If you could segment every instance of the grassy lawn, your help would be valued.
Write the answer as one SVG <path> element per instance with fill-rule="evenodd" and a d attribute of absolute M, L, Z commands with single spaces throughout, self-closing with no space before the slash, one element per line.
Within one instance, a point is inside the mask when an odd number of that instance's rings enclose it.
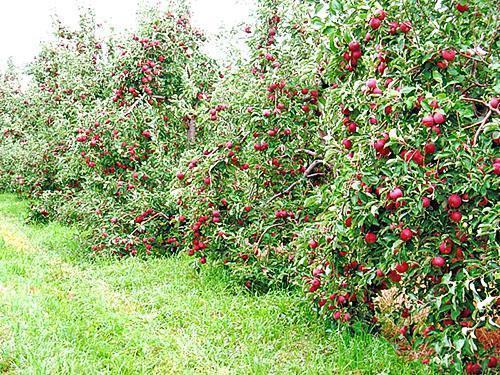
<path fill-rule="evenodd" d="M 121 261 L 106 259 L 90 260 L 78 255 L 78 245 L 71 230 L 60 225 L 24 226 L 25 203 L 9 195 L 0 195 L 0 372 L 30 374 L 319 374 L 419 374 L 426 370 L 417 363 L 408 363 L 396 356 L 393 347 L 382 339 L 363 332 L 327 331 L 321 322 L 311 318 L 297 295 L 283 292 L 276 292 L 261 296 L 253 296 L 227 286 L 227 276 L 219 268 L 207 267 L 199 273 L 194 271 L 186 257 L 147 260 L 127 259 Z"/>

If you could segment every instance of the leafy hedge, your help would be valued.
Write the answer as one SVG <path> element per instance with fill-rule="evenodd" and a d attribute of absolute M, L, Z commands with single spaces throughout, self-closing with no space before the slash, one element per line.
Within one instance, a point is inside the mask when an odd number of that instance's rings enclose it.
<path fill-rule="evenodd" d="M 203 34 L 191 26 L 184 4 L 166 13 L 155 9 L 145 11 L 137 35 L 99 40 L 92 14 L 84 14 L 77 32 L 58 25 L 54 42 L 47 44 L 30 69 L 32 83 L 23 91 L 12 70 L 2 76 L 0 92 L 0 152 L 0 188 L 27 194 L 33 201 L 32 217 L 41 220 L 55 218 L 78 224 L 92 253 L 140 256 L 188 252 L 198 264 L 221 263 L 248 289 L 258 290 L 299 285 L 319 315 L 342 324 L 358 321 L 383 328 L 388 322 L 399 328 L 396 335 L 421 352 L 422 361 L 473 373 L 496 367 L 498 328 L 498 180 L 499 168 L 497 15 L 490 0 L 461 3 L 400 0 L 391 2 L 353 1 L 312 2 L 260 0 L 256 24 L 243 27 L 251 50 L 251 57 L 224 67 L 203 53 Z M 385 311 L 379 302 L 386 291 L 396 296 Z"/>
<path fill-rule="evenodd" d="M 469 3 L 467 8 L 450 2 L 412 1 L 374 2 L 331 2 L 325 17 L 317 19 L 327 37 L 321 54 L 328 63 L 324 76 L 333 86 L 325 105 L 325 122 L 332 139 L 327 146 L 325 160 L 336 172 L 335 183 L 324 187 L 306 201 L 306 206 L 324 211 L 317 218 L 315 226 L 303 232 L 303 247 L 313 237 L 318 244 L 311 259 L 312 276 L 309 292 L 322 314 L 341 320 L 358 318 L 375 321 L 373 300 L 384 288 L 395 287 L 405 299 L 391 313 L 403 336 L 412 344 L 423 345 L 439 364 L 460 369 L 464 360 L 468 372 L 474 373 L 489 365 L 485 349 L 478 347 L 477 337 L 483 334 L 494 336 L 498 325 L 498 236 L 499 213 L 498 194 L 498 144 L 500 135 L 498 125 L 498 42 L 493 25 L 498 21 L 490 2 Z"/>

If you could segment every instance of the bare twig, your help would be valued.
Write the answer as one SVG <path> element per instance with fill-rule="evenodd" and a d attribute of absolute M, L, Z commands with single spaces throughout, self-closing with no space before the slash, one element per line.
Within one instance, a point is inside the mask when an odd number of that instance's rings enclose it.
<path fill-rule="evenodd" d="M 297 151 L 299 152 L 303 152 L 311 156 L 316 156 L 317 154 L 316 152 L 311 150 L 305 149 L 299 149 Z"/>
<path fill-rule="evenodd" d="M 310 164 L 304 172 L 302 177 L 303 177 L 304 179 L 311 178 L 315 176 L 324 175 L 324 173 L 319 173 L 311 174 L 311 173 L 316 166 L 320 164 L 327 164 L 322 160 L 315 160 Z M 300 179 L 298 179 L 290 185 L 283 191 L 276 194 L 270 198 L 267 202 L 267 204 L 273 201 L 278 198 L 283 196 L 289 193 L 296 185 L 302 181 L 301 177 Z"/>
<path fill-rule="evenodd" d="M 303 176 L 307 178 L 314 168 L 319 164 L 321 164 L 325 162 L 322 160 L 316 160 L 312 162 L 304 172 Z"/>
<path fill-rule="evenodd" d="M 143 95 L 137 99 L 132 105 L 124 114 L 123 116 L 125 117 L 129 115 L 133 110 L 145 96 Z"/>
<path fill-rule="evenodd" d="M 267 204 L 270 203 L 276 199 L 288 193 L 300 182 L 301 182 L 301 179 L 299 179 L 297 180 L 289 186 L 283 191 L 276 194 L 267 201 Z"/>
<path fill-rule="evenodd" d="M 265 234 L 271 229 L 278 226 L 283 225 L 280 223 L 276 223 L 278 224 L 274 224 L 268 227 L 263 231 L 255 245 L 257 247 L 259 246 Z"/>
<path fill-rule="evenodd" d="M 311 174 L 307 176 L 307 178 L 311 178 L 319 176 L 323 176 L 326 174 L 324 173 L 313 173 L 315 174 Z"/>
<path fill-rule="evenodd" d="M 465 97 L 461 97 L 462 100 L 470 102 L 476 102 L 484 105 L 485 106 L 489 106 L 487 105 L 489 104 L 484 101 L 478 99 Z"/>
<path fill-rule="evenodd" d="M 472 146 L 475 146 L 477 142 L 479 135 L 483 129 L 486 124 L 492 113 L 492 112 L 490 109 L 486 115 L 485 115 L 478 128 L 475 134 L 473 139 Z"/>

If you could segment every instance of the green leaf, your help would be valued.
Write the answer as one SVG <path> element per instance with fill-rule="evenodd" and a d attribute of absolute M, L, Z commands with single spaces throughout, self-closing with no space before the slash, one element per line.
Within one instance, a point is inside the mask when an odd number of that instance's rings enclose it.
<path fill-rule="evenodd" d="M 333 26 L 326 26 L 323 30 L 323 32 L 322 30 L 323 35 L 331 35 L 335 32 L 336 28 Z"/>
<path fill-rule="evenodd" d="M 441 74 L 436 70 L 435 69 L 432 73 L 432 75 L 433 79 L 439 83 L 443 84 L 443 79 Z"/>
<path fill-rule="evenodd" d="M 456 339 L 454 343 L 457 351 L 462 351 L 460 350 L 464 347 L 465 343 L 465 339 Z"/>

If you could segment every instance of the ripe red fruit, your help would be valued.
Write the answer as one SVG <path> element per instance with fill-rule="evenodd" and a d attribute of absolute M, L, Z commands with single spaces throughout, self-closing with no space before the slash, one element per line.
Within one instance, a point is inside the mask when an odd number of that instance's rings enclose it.
<path fill-rule="evenodd" d="M 377 9 L 375 12 L 375 16 L 382 21 L 386 18 L 386 12 L 382 9 Z"/>
<path fill-rule="evenodd" d="M 436 149 L 436 148 L 435 144 L 431 143 L 427 143 L 424 147 L 424 150 L 426 154 L 431 154 L 435 153 Z"/>
<path fill-rule="evenodd" d="M 389 280 L 390 279 L 392 282 L 397 283 L 400 281 L 401 281 L 401 275 L 399 275 L 396 271 L 392 270 L 388 273 Z"/>
<path fill-rule="evenodd" d="M 359 42 L 355 41 L 351 41 L 348 45 L 349 50 L 352 52 L 359 50 L 360 50 L 360 46 Z"/>
<path fill-rule="evenodd" d="M 380 269 L 377 269 L 376 272 L 376 276 L 378 277 L 382 277 L 384 276 L 384 272 Z"/>
<path fill-rule="evenodd" d="M 403 262 L 401 263 L 396 265 L 396 271 L 399 273 L 405 273 L 409 268 L 409 266 L 407 262 Z"/>
<path fill-rule="evenodd" d="M 462 202 L 461 196 L 457 194 L 453 194 L 449 196 L 448 201 L 448 205 L 452 208 L 457 208 L 461 206 Z"/>
<path fill-rule="evenodd" d="M 488 362 L 487 366 L 489 367 L 487 368 L 494 368 L 496 367 L 498 363 L 498 359 L 495 357 L 491 357 Z"/>
<path fill-rule="evenodd" d="M 411 22 L 409 21 L 405 21 L 400 24 L 400 30 L 404 33 L 408 33 L 411 29 Z"/>
<path fill-rule="evenodd" d="M 377 87 L 377 83 L 376 79 L 375 79 L 372 78 L 367 80 L 366 85 L 369 89 L 373 90 Z"/>
<path fill-rule="evenodd" d="M 206 262 L 206 258 L 205 257 L 201 257 L 199 261 L 201 264 L 205 264 Z"/>
<path fill-rule="evenodd" d="M 371 232 L 367 232 L 365 236 L 365 240 L 368 244 L 372 244 L 376 242 L 377 240 L 377 235 Z"/>
<path fill-rule="evenodd" d="M 449 213 L 450 220 L 452 220 L 454 222 L 460 222 L 462 218 L 462 214 L 458 211 L 453 211 Z"/>
<path fill-rule="evenodd" d="M 468 363 L 466 366 L 466 370 L 467 374 L 480 374 L 481 372 L 481 365 L 477 363 Z"/>
<path fill-rule="evenodd" d="M 442 268 L 445 264 L 446 263 L 444 258 L 439 256 L 432 258 L 431 264 L 436 267 Z"/>
<path fill-rule="evenodd" d="M 441 60 L 443 61 L 438 61 L 437 64 L 438 67 L 443 70 L 447 68 L 448 66 L 448 62 L 445 60 Z"/>
<path fill-rule="evenodd" d="M 361 50 L 355 50 L 357 51 L 353 51 L 351 55 L 351 61 L 359 60 L 361 58 L 362 54 Z"/>
<path fill-rule="evenodd" d="M 350 227 L 352 224 L 352 219 L 353 218 L 349 217 L 345 219 L 344 223 L 346 227 Z"/>
<path fill-rule="evenodd" d="M 422 206 L 425 208 L 429 207 L 431 204 L 431 200 L 427 197 L 423 197 L 422 200 Z"/>
<path fill-rule="evenodd" d="M 314 278 L 311 283 L 311 285 L 309 289 L 309 292 L 315 292 L 321 285 L 321 283 L 319 279 L 318 278 Z"/>
<path fill-rule="evenodd" d="M 468 10 L 469 10 L 469 6 L 467 4 L 463 4 L 457 3 L 456 5 L 456 9 L 460 12 L 462 13 Z"/>
<path fill-rule="evenodd" d="M 500 163 L 494 163 L 493 166 L 493 173 L 496 175 L 500 175 Z"/>
<path fill-rule="evenodd" d="M 317 248 L 318 246 L 318 242 L 316 240 L 312 239 L 308 242 L 310 248 L 313 249 Z"/>
<path fill-rule="evenodd" d="M 497 98 L 495 97 L 491 99 L 489 103 L 490 107 L 494 109 L 497 109 L 499 105 L 500 100 Z"/>
<path fill-rule="evenodd" d="M 450 62 L 454 60 L 456 55 L 456 53 L 454 50 L 448 49 L 450 50 L 444 50 L 441 52 L 442 58 Z"/>
<path fill-rule="evenodd" d="M 349 139 L 346 139 L 342 140 L 342 143 L 346 149 L 351 149 L 352 145 L 352 143 Z"/>
<path fill-rule="evenodd" d="M 185 175 L 184 173 L 180 172 L 178 172 L 177 175 L 176 175 L 179 180 L 180 180 L 184 179 Z"/>
<path fill-rule="evenodd" d="M 404 229 L 403 229 L 400 235 L 400 238 L 404 241 L 409 241 L 413 237 L 413 233 L 410 229 L 406 228 Z"/>
<path fill-rule="evenodd" d="M 374 18 L 376 17 L 372 18 L 371 18 L 369 22 L 369 26 L 374 30 L 378 29 L 379 28 L 381 24 L 381 20 L 378 18 Z"/>
<path fill-rule="evenodd" d="M 380 139 L 376 141 L 375 141 L 373 145 L 374 149 L 380 154 L 385 156 L 389 154 L 390 153 L 390 149 L 389 148 L 385 148 L 386 141 L 384 139 Z"/>
<path fill-rule="evenodd" d="M 445 116 L 443 114 L 439 113 L 435 113 L 433 116 L 433 119 L 436 124 L 441 124 L 445 122 Z"/>
<path fill-rule="evenodd" d="M 408 330 L 408 327 L 407 326 L 403 326 L 400 330 L 400 334 L 403 336 L 405 336 Z"/>
<path fill-rule="evenodd" d="M 395 200 L 402 197 L 403 195 L 403 193 L 401 189 L 397 187 L 396 188 L 391 191 L 390 190 L 389 197 L 390 199 Z"/>
<path fill-rule="evenodd" d="M 434 120 L 433 116 L 427 115 L 429 116 L 425 116 L 422 120 L 422 124 L 427 127 L 432 127 L 434 124 Z"/>
<path fill-rule="evenodd" d="M 451 241 L 445 240 L 440 244 L 439 249 L 440 253 L 445 254 L 450 254 L 452 250 L 452 243 Z"/>

